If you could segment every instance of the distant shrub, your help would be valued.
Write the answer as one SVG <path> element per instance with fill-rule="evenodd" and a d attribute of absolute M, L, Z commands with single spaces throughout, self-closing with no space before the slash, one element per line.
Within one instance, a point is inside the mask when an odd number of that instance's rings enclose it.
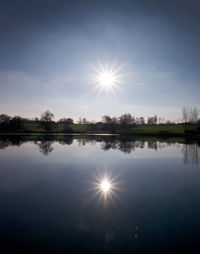
<path fill-rule="evenodd" d="M 73 133 L 74 132 L 72 128 L 67 125 L 65 125 L 63 129 L 63 132 L 66 133 Z"/>
<path fill-rule="evenodd" d="M 195 130 L 186 129 L 184 132 L 185 136 L 186 135 L 196 134 L 198 132 Z"/>
<path fill-rule="evenodd" d="M 168 131 L 164 130 L 161 131 L 160 132 L 159 130 L 158 135 L 165 136 L 169 136 L 174 135 Z"/>
<path fill-rule="evenodd" d="M 200 125 L 197 129 L 198 133 L 200 133 Z"/>

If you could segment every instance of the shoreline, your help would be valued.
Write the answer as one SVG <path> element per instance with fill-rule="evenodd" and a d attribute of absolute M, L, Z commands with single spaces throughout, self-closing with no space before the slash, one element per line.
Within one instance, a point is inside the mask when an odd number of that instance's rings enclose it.
<path fill-rule="evenodd" d="M 168 139 L 173 138 L 182 138 L 186 140 L 192 139 L 190 140 L 196 140 L 200 141 L 200 134 L 198 133 L 185 134 L 171 133 L 132 133 L 97 133 L 92 132 L 94 133 L 85 132 L 87 133 L 80 132 L 74 133 L 54 132 L 0 132 L 0 136 L 47 136 L 106 136 L 125 137 L 130 137 L 153 138 L 153 137 L 158 138 Z"/>

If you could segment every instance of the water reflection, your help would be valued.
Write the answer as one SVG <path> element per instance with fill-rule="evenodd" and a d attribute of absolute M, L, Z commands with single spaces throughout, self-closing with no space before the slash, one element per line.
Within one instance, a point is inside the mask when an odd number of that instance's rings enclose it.
<path fill-rule="evenodd" d="M 88 184 L 92 187 L 90 190 L 90 195 L 92 200 L 95 199 L 97 199 L 97 203 L 101 206 L 102 206 L 102 200 L 105 206 L 106 205 L 109 203 L 116 204 L 117 199 L 119 199 L 119 191 L 121 191 L 121 189 L 120 187 L 122 183 L 119 182 L 120 176 L 118 175 L 112 175 L 112 174 L 108 169 L 108 172 L 100 172 L 102 171 L 96 172 L 96 174 L 94 176 L 94 181 L 93 181 Z"/>
<path fill-rule="evenodd" d="M 5 149 L 6 147 L 13 146 L 19 146 L 23 144 L 24 143 L 23 138 L 22 140 L 20 136 L 11 136 L 13 137 L 5 136 L 0 136 L 0 149 Z"/>
<path fill-rule="evenodd" d="M 198 165 L 200 161 L 200 146 L 198 146 L 198 144 L 194 143 L 196 144 L 187 144 L 183 145 L 182 150 L 182 152 L 184 156 L 183 161 L 184 159 L 184 164 L 187 165 Z"/>
<path fill-rule="evenodd" d="M 112 141 L 102 142 L 102 146 L 101 144 L 102 149 L 106 151 L 112 149 L 116 150 L 120 150 L 121 152 L 129 154 L 130 153 L 136 149 L 134 148 L 144 148 L 146 142 L 144 141 L 134 141 L 118 140 L 114 140 Z M 147 143 L 148 145 L 148 142 Z"/>
<path fill-rule="evenodd" d="M 100 142 L 101 149 L 105 151 L 112 150 L 118 150 L 126 154 L 130 154 L 139 148 L 142 149 L 146 148 L 155 150 L 155 151 L 163 149 L 172 145 L 179 147 L 183 154 L 183 158 L 184 164 L 198 165 L 200 161 L 200 145 L 198 142 L 194 142 L 190 143 L 176 140 L 172 141 L 164 140 L 137 140 L 134 138 L 128 138 L 113 136 L 76 136 L 48 135 L 42 136 L 32 135 L 28 136 L 12 135 L 0 135 L 0 149 L 4 149 L 10 146 L 20 146 L 27 142 L 32 142 L 39 147 L 39 151 L 46 156 L 50 154 L 54 150 L 53 146 L 56 142 L 62 145 L 71 145 L 75 142 L 80 146 L 84 146 L 87 144 L 94 145 Z"/>
<path fill-rule="evenodd" d="M 39 147 L 40 152 L 46 156 L 51 152 L 52 152 L 54 148 L 53 149 L 52 145 L 54 142 L 55 141 L 44 140 L 43 141 L 37 142 L 35 142 Z"/>
<path fill-rule="evenodd" d="M 50 253 L 180 253 L 200 253 L 193 251 L 199 243 L 200 208 L 198 204 L 200 192 L 200 170 L 195 166 L 183 166 L 183 157 L 185 163 L 197 165 L 199 161 L 199 145 L 194 142 L 190 144 L 176 141 L 172 142 L 165 140 L 142 140 L 131 138 L 110 137 L 34 136 L 1 136 L 0 141 L 1 149 L 14 146 L 10 149 L 0 151 L 0 195 L 1 199 L 0 220 L 1 229 L 0 238 L 2 253 L 31 253 Z"/>

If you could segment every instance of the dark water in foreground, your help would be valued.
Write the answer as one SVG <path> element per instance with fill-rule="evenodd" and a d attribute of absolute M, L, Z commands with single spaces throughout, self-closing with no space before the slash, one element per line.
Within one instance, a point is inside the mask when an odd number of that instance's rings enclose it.
<path fill-rule="evenodd" d="M 89 137 L 85 138 L 64 136 L 38 137 L 10 137 L 0 136 L 0 253 L 111 253 L 200 253 L 200 147 L 195 142 L 191 144 L 171 143 L 155 141 L 119 140 L 115 137 Z M 110 184 L 110 188 L 106 193 L 102 188 L 101 184 L 106 178 Z"/>

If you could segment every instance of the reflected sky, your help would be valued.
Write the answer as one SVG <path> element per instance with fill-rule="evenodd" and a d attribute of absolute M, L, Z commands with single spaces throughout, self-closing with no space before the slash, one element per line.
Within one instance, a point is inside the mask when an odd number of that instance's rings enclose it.
<path fill-rule="evenodd" d="M 190 253 L 197 249 L 199 245 L 200 208 L 198 204 L 200 192 L 200 166 L 192 163 L 184 164 L 183 157 L 183 148 L 187 148 L 186 154 L 193 154 L 192 150 L 199 150 L 197 144 L 170 143 L 158 141 L 154 142 L 137 140 L 111 140 L 104 137 L 79 139 L 63 138 L 62 140 L 54 137 L 50 140 L 41 136 L 36 140 L 14 138 L 14 140 L 8 139 L 1 140 L 0 159 L 0 223 L 1 227 L 0 236 L 1 249 L 6 253 L 22 252 L 33 253 L 39 252 L 50 253 L 121 253 L 155 253 L 155 249 L 159 253 L 170 253 L 191 250 Z M 130 153 L 124 152 L 124 145 L 127 141 L 127 147 L 134 146 Z M 102 149 L 106 142 L 111 145 L 111 149 Z"/>
<path fill-rule="evenodd" d="M 149 140 L 130 138 L 120 138 L 116 136 L 88 136 L 84 137 L 78 136 L 64 136 L 60 135 L 46 136 L 15 136 L 11 135 L 7 136 L 2 135 L 0 138 L 0 150 L 3 150 L 9 147 L 16 147 L 25 146 L 32 147 L 36 146 L 43 155 L 48 156 L 56 149 L 56 156 L 50 156 L 54 159 L 58 158 L 63 161 L 64 157 L 62 154 L 67 150 L 71 155 L 71 157 L 81 157 L 87 159 L 91 153 L 94 153 L 98 150 L 109 151 L 109 154 L 98 153 L 98 156 L 103 156 L 104 160 L 110 156 L 114 156 L 115 152 L 119 151 L 123 153 L 123 156 L 119 154 L 120 158 L 148 159 L 151 158 L 183 158 L 184 164 L 189 164 L 198 165 L 200 161 L 200 146 L 197 142 L 185 143 L 184 140 L 176 140 L 172 141 L 168 140 Z M 87 145 L 87 149 L 83 148 Z M 61 147 L 65 145 L 65 148 Z M 69 150 L 68 146 L 71 146 Z"/>

